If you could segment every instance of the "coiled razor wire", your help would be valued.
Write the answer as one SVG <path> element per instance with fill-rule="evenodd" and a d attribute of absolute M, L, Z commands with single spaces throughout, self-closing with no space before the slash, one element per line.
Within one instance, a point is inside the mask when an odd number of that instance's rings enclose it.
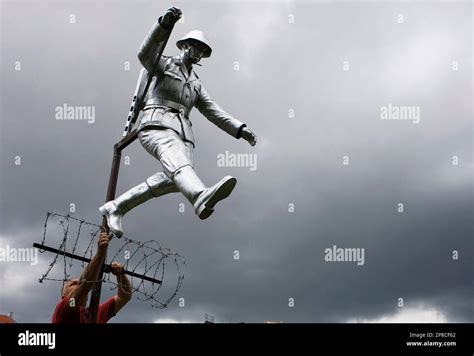
<path fill-rule="evenodd" d="M 109 261 L 113 261 L 120 255 L 128 255 L 125 260 L 124 269 L 131 272 L 140 273 L 154 279 L 160 279 L 161 283 L 150 282 L 137 277 L 129 276 L 132 287 L 132 291 L 137 300 L 149 302 L 152 307 L 162 309 L 166 307 L 176 295 L 182 285 L 184 278 L 183 270 L 185 265 L 185 258 L 169 249 L 163 248 L 155 239 L 143 242 L 123 237 L 119 239 L 114 239 L 114 244 L 123 243 Z M 70 214 L 64 215 L 48 212 L 45 221 L 41 245 L 45 245 L 48 233 L 48 224 L 54 220 L 62 229 L 63 237 L 56 254 L 50 263 L 46 271 L 38 281 L 42 284 L 44 280 L 51 281 L 64 282 L 70 279 L 74 262 L 82 263 L 82 268 L 86 268 L 86 262 L 79 261 L 65 254 L 67 253 L 76 254 L 81 234 L 89 235 L 88 245 L 81 257 L 92 259 L 94 255 L 94 247 L 102 230 L 102 226 L 71 216 Z M 165 265 L 172 260 L 177 272 L 177 283 L 170 296 L 162 301 L 156 296 L 164 284 Z M 62 254 L 63 268 L 63 278 L 50 278 L 49 274 L 60 259 Z M 70 233 L 71 224 L 79 224 L 75 235 L 72 250 L 67 252 L 67 246 Z M 117 289 L 120 285 L 112 280 L 111 273 L 104 273 L 102 281 L 108 284 L 111 290 Z M 39 249 L 40 254 L 48 251 Z"/>

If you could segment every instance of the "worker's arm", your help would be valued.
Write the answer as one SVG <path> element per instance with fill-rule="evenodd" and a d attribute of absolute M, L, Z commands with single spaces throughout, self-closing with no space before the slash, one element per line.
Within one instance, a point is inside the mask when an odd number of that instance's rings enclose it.
<path fill-rule="evenodd" d="M 116 262 L 111 263 L 111 273 L 115 275 L 117 279 L 117 288 L 118 290 L 117 295 L 114 296 L 115 304 L 115 313 L 117 313 L 131 300 L 132 294 L 132 288 L 130 282 L 126 276 L 123 272 L 124 270 L 123 265 Z"/>
<path fill-rule="evenodd" d="M 104 263 L 105 258 L 108 246 L 111 236 L 104 232 L 102 232 L 99 237 L 98 248 L 96 253 L 81 275 L 78 288 L 71 293 L 70 298 L 78 298 L 80 299 L 86 297 L 96 281 L 97 281 L 100 273 L 101 268 Z"/>

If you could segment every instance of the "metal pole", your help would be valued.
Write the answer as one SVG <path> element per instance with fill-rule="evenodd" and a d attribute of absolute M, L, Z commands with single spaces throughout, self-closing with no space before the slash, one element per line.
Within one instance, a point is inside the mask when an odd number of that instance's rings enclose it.
<path fill-rule="evenodd" d="M 114 199 L 115 197 L 119 171 L 121 158 L 121 150 L 118 149 L 117 145 L 114 145 L 114 150 L 112 164 L 110 173 L 106 198 L 106 202 Z M 102 267 L 99 274 L 98 279 L 94 284 L 91 293 L 91 297 L 89 305 L 89 323 L 96 323 L 97 317 L 98 306 L 100 301 L 102 281 L 104 271 L 103 267 Z M 109 233 L 109 229 L 107 225 L 106 217 L 103 217 L 102 226 L 104 231 Z M 102 262 L 102 266 L 103 265 L 106 258 L 106 254 Z"/>

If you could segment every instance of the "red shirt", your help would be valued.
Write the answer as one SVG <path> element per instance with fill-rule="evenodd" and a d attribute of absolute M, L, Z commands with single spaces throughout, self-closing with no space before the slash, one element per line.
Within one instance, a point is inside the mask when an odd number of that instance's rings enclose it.
<path fill-rule="evenodd" d="M 89 313 L 89 309 L 82 306 L 76 307 L 70 307 L 69 303 L 69 299 L 64 295 L 61 300 L 57 305 L 55 309 L 52 319 L 52 323 L 58 323 L 75 324 L 88 323 Z M 97 319 L 97 323 L 100 324 L 106 323 L 106 322 L 116 315 L 115 310 L 115 299 L 112 297 L 104 303 L 100 304 L 98 308 Z"/>

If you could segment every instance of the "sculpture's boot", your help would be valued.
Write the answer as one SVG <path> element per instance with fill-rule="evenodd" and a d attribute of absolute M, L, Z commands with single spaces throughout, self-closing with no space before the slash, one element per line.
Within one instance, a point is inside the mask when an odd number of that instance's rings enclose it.
<path fill-rule="evenodd" d="M 164 173 L 160 172 L 148 178 L 146 182 L 140 184 L 132 188 L 114 200 L 108 202 L 99 208 L 102 215 L 106 217 L 108 226 L 115 236 L 119 238 L 123 235 L 122 222 L 123 216 L 130 210 L 154 197 L 156 197 L 173 192 L 178 192 L 176 185 Z"/>
<path fill-rule="evenodd" d="M 204 185 L 191 166 L 186 166 L 179 169 L 175 174 L 173 178 L 177 187 L 191 203 L 200 219 L 207 219 L 214 211 L 214 207 L 219 201 L 224 199 L 230 195 L 236 184 L 236 179 L 230 176 L 226 176 L 219 182 L 213 186 L 208 188 Z"/>

